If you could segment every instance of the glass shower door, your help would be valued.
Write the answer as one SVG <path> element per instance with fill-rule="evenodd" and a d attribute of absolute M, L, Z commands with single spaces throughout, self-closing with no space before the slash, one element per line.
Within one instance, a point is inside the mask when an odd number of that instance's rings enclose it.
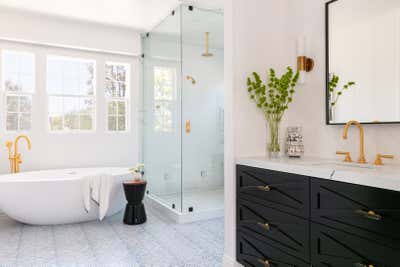
<path fill-rule="evenodd" d="M 180 14 L 180 8 L 178 8 L 152 31 L 142 37 L 142 41 L 144 57 L 143 64 L 143 145 L 142 150 L 148 184 L 149 196 L 177 211 L 182 212 L 181 142 L 181 83 Z"/>
<path fill-rule="evenodd" d="M 224 59 L 224 48 L 223 13 L 199 9 L 195 7 L 182 6 L 182 45 L 182 126 L 182 164 L 183 212 L 195 212 L 223 208 L 223 185 L 224 179 L 223 168 L 224 134 L 223 123 L 224 111 L 223 107 Z"/>

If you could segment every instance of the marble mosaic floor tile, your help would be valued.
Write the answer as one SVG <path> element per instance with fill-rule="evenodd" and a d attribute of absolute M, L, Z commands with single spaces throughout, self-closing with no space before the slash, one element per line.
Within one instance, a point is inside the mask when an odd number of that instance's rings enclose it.
<path fill-rule="evenodd" d="M 29 226 L 14 221 L 5 216 L 0 216 L 0 267 L 93 267 L 125 267 L 222 267 L 223 245 L 223 218 L 180 225 L 161 217 L 153 211 L 148 210 L 148 220 L 144 225 L 130 226 L 122 224 L 122 212 L 101 222 L 96 221 L 78 224 L 51 226 Z"/>

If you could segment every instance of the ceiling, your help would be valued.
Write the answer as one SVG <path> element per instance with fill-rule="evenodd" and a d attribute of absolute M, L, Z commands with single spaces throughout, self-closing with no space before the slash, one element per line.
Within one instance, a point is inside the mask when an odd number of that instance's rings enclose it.
<path fill-rule="evenodd" d="M 127 27 L 139 30 L 150 30 L 171 12 L 175 7 L 181 3 L 192 4 L 196 6 L 208 9 L 223 9 L 223 0 L 130 0 L 66 0 L 62 1 L 50 0 L 0 0 L 0 8 L 4 7 L 58 17 L 118 26 Z"/>

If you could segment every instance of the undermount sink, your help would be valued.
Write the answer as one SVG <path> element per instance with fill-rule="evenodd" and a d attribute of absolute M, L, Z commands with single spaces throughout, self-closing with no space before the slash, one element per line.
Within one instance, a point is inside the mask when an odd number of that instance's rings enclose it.
<path fill-rule="evenodd" d="M 337 168 L 345 167 L 348 168 L 369 169 L 376 169 L 376 166 L 372 164 L 363 164 L 355 163 L 337 162 L 317 162 L 310 165 L 315 166 L 319 166 Z"/>

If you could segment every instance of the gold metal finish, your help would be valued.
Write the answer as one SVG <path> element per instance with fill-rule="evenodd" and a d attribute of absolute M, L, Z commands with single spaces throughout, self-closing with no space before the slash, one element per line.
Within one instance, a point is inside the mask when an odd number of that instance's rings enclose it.
<path fill-rule="evenodd" d="M 364 139 L 364 130 L 362 126 L 358 121 L 352 120 L 353 121 L 349 121 L 345 126 L 343 132 L 343 139 L 347 139 L 348 135 L 348 130 L 351 125 L 355 125 L 357 126 L 359 130 L 360 148 L 360 155 L 358 161 L 358 163 L 363 164 L 367 163 L 366 159 L 365 158 Z"/>
<path fill-rule="evenodd" d="M 359 214 L 365 217 L 366 218 L 373 220 L 378 221 L 382 220 L 382 216 L 371 210 L 371 211 L 358 210 L 354 211 L 358 214 Z"/>
<path fill-rule="evenodd" d="M 336 154 L 339 155 L 344 155 L 346 156 L 344 160 L 344 162 L 346 162 L 351 163 L 352 161 L 350 154 L 350 152 L 341 151 L 337 151 Z"/>
<path fill-rule="evenodd" d="M 258 223 L 258 225 L 259 225 L 266 230 L 269 231 L 271 230 L 269 223 Z"/>
<path fill-rule="evenodd" d="M 11 141 L 7 141 L 6 144 L 7 149 L 8 147 L 8 152 L 10 164 L 10 172 L 13 173 L 18 173 L 20 170 L 19 165 L 22 163 L 21 154 L 18 152 L 19 142 L 21 139 L 25 139 L 29 150 L 31 149 L 31 141 L 28 136 L 24 135 L 20 135 L 15 139 L 14 143 Z M 12 147 L 14 145 L 14 150 L 12 153 Z"/>
<path fill-rule="evenodd" d="M 203 57 L 212 57 L 213 55 L 213 54 L 209 52 L 209 37 L 210 33 L 208 32 L 206 32 L 205 35 L 206 35 L 205 40 L 206 40 L 205 53 L 202 54 Z"/>
<path fill-rule="evenodd" d="M 186 133 L 190 133 L 191 131 L 191 121 L 189 120 L 187 120 L 185 124 L 185 129 Z"/>
<path fill-rule="evenodd" d="M 380 166 L 384 165 L 382 159 L 394 159 L 394 156 L 392 155 L 387 155 L 377 154 L 376 157 L 376 159 L 374 164 L 378 166 Z"/>
<path fill-rule="evenodd" d="M 297 59 L 297 69 L 298 71 L 302 71 L 311 72 L 313 69 L 315 64 L 313 59 L 309 58 L 305 56 L 298 56 Z"/>
<path fill-rule="evenodd" d="M 186 78 L 187 80 L 191 81 L 191 82 L 194 86 L 196 83 L 196 81 L 193 76 L 187 75 Z"/>
<path fill-rule="evenodd" d="M 271 190 L 270 186 L 266 185 L 267 186 L 258 186 L 259 189 L 267 192 L 271 191 Z"/>
<path fill-rule="evenodd" d="M 269 260 L 263 260 L 259 259 L 258 261 L 264 265 L 264 267 L 270 267 L 271 266 Z"/>

